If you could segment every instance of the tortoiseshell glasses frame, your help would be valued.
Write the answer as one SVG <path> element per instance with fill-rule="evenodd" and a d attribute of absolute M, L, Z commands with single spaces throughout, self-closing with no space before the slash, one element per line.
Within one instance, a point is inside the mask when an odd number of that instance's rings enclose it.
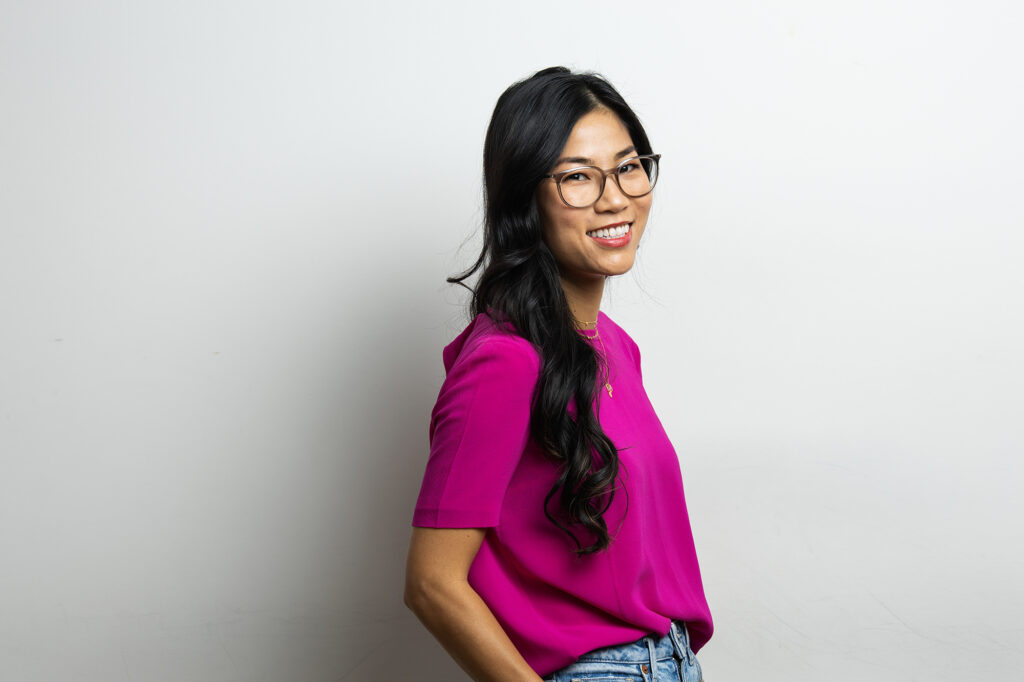
<path fill-rule="evenodd" d="M 632 198 L 637 198 L 647 195 L 653 190 L 658 178 L 660 154 L 647 154 L 627 158 L 611 169 L 604 169 L 594 166 L 581 166 L 545 175 L 541 178 L 550 178 L 555 180 L 559 196 L 563 203 L 572 208 L 587 208 L 598 202 L 603 194 L 608 175 L 614 174 L 617 186 L 623 194 Z M 640 173 L 635 178 L 630 177 L 624 185 L 622 177 L 624 173 L 628 176 L 634 173 Z M 582 175 L 582 179 L 572 180 L 572 175 Z M 595 172 L 589 175 L 584 172 L 589 170 Z M 639 168 L 634 167 L 639 164 Z"/>

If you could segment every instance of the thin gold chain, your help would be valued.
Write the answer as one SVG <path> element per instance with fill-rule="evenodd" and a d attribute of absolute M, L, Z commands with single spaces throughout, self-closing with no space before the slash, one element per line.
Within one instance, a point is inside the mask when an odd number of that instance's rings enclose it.
<path fill-rule="evenodd" d="M 602 358 L 604 362 L 605 370 L 607 373 L 608 369 L 607 352 L 598 328 L 596 327 L 597 323 L 597 320 L 590 322 L 581 322 L 576 320 L 577 323 L 587 325 L 595 325 L 593 331 L 595 331 L 595 336 L 582 335 L 586 338 L 599 340 L 601 344 L 602 354 Z M 605 388 L 608 393 L 609 397 L 612 397 L 613 388 L 606 375 Z"/>

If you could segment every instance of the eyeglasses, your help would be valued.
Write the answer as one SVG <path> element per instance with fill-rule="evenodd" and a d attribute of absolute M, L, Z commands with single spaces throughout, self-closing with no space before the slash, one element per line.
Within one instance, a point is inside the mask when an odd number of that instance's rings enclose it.
<path fill-rule="evenodd" d="M 632 157 L 623 161 L 612 169 L 602 169 L 595 166 L 583 166 L 541 176 L 554 179 L 561 199 L 567 206 L 575 208 L 584 208 L 594 205 L 603 194 L 608 174 L 614 174 L 616 183 L 623 194 L 633 198 L 645 196 L 653 190 L 658 177 L 660 154 L 651 154 Z"/>

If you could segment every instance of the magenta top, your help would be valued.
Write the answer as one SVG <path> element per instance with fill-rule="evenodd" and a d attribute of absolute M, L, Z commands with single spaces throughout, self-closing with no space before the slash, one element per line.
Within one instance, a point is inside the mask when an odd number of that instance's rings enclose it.
<path fill-rule="evenodd" d="M 417 527 L 488 528 L 467 577 L 531 667 L 542 676 L 568 665 L 595 648 L 632 642 L 647 634 L 666 635 L 672 618 L 687 622 L 692 650 L 696 653 L 712 636 L 713 624 L 704 592 L 685 501 L 681 472 L 676 453 L 643 388 L 638 345 L 614 322 L 600 311 L 597 328 L 608 359 L 612 396 L 602 387 L 594 402 L 602 428 L 620 452 L 619 488 L 605 517 L 612 540 L 609 550 L 577 558 L 571 538 L 543 515 L 544 498 L 556 479 L 558 464 L 529 437 L 530 404 L 541 360 L 531 342 L 501 329 L 485 314 L 478 315 L 442 352 L 446 375 L 429 423 L 430 453 L 411 525 Z M 591 544 L 593 536 L 573 527 L 582 544 Z"/>

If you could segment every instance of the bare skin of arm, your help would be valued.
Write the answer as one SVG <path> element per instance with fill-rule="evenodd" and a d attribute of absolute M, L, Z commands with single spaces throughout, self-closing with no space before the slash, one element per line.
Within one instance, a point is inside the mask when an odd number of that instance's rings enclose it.
<path fill-rule="evenodd" d="M 428 528 L 414 527 L 407 559 L 404 601 L 460 667 L 476 682 L 543 682 L 522 657 L 486 604 L 468 582 L 469 568 L 485 537 L 486 528 Z"/>

